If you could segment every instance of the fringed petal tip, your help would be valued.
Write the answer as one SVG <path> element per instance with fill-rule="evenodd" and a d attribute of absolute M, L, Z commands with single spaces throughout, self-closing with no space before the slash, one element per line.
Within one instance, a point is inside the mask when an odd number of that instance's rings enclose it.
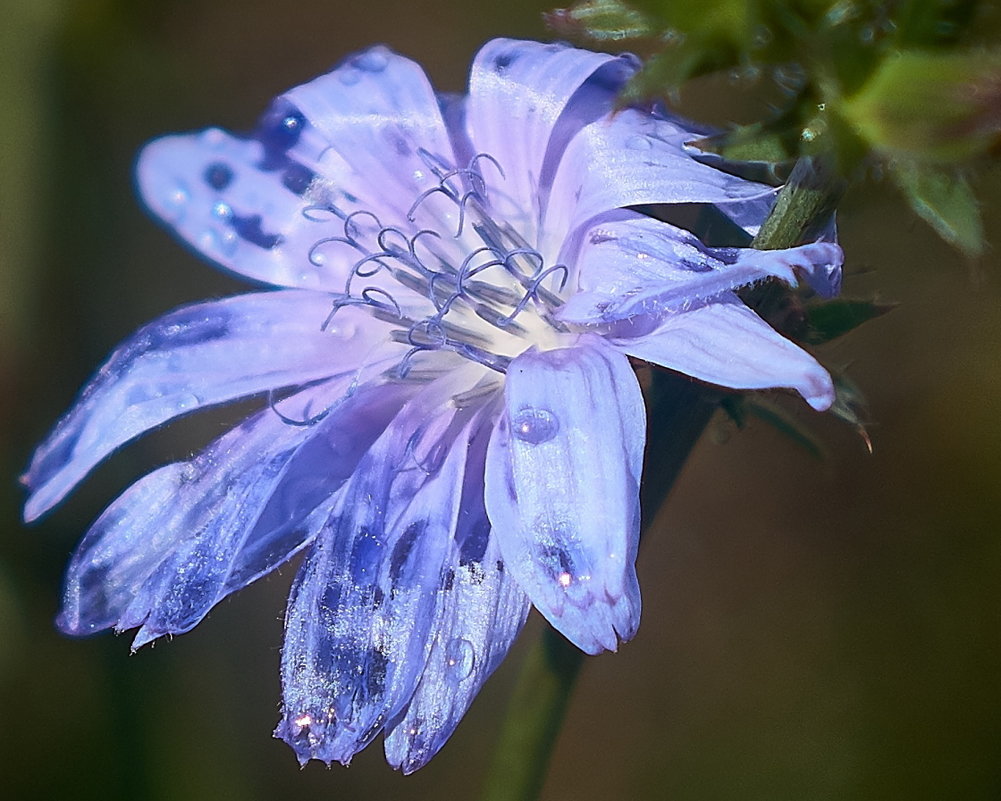
<path fill-rule="evenodd" d="M 274 737 L 284 742 L 293 750 L 300 767 L 304 767 L 309 761 L 316 760 L 330 767 L 335 761 L 347 767 L 354 755 L 354 751 L 342 752 L 335 752 L 333 734 L 336 729 L 333 723 L 333 711 L 326 714 L 302 712 L 294 713 L 285 712 L 273 733 Z"/>

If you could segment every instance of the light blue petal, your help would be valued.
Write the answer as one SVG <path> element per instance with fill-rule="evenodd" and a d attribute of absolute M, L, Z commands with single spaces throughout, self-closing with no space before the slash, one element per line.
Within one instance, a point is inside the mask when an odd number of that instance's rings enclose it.
<path fill-rule="evenodd" d="M 384 226 L 394 226 L 413 234 L 438 213 L 457 217 L 456 203 L 432 196 L 407 217 L 421 193 L 439 184 L 441 170 L 451 170 L 456 162 L 434 93 L 420 67 L 381 46 L 349 57 L 339 68 L 276 99 L 250 137 L 237 137 L 218 129 L 160 139 L 146 146 L 136 167 L 140 192 L 149 208 L 195 249 L 229 270 L 267 284 L 340 292 L 361 252 L 348 241 L 359 238 L 359 227 L 373 227 L 371 238 Z M 366 242 L 374 253 L 382 248 Z"/>
<path fill-rule="evenodd" d="M 402 717 L 388 728 L 384 747 L 388 762 L 408 775 L 426 764 L 448 740 L 486 679 L 499 666 L 524 623 L 530 607 L 527 597 L 506 569 L 486 514 L 483 498 L 483 477 L 486 449 L 491 426 L 480 424 L 470 443 L 462 490 L 461 508 L 446 565 L 444 580 L 438 594 L 435 629 L 431 633 L 431 648 L 420 682 Z"/>
<path fill-rule="evenodd" d="M 511 223 L 532 244 L 547 194 L 546 158 L 558 160 L 568 139 L 585 124 L 611 111 L 616 94 L 638 67 L 634 59 L 576 49 L 563 45 L 495 38 L 480 50 L 472 65 L 466 115 L 468 135 L 476 152 L 486 153 L 497 160 L 504 174 L 504 179 L 491 184 L 490 206 L 497 217 Z M 577 94 L 598 71 L 607 66 L 598 82 Z"/>
<path fill-rule="evenodd" d="M 713 384 L 738 389 L 790 388 L 796 390 L 815 410 L 826 410 L 834 401 L 834 388 L 829 374 L 811 355 L 780 335 L 735 296 L 725 294 L 711 303 L 666 316 L 660 326 L 651 333 L 640 337 L 615 339 L 615 344 L 625 353 Z"/>
<path fill-rule="evenodd" d="M 344 218 L 359 205 L 348 200 L 341 189 L 332 183 L 334 167 L 324 163 L 324 175 L 317 177 L 320 153 L 327 147 L 325 140 L 303 120 L 295 157 L 283 156 L 280 162 L 269 161 L 268 149 L 260 139 L 234 136 L 218 128 L 191 134 L 166 136 L 149 143 L 141 153 L 135 170 L 140 194 L 150 211 L 168 225 L 173 233 L 204 256 L 236 274 L 270 285 L 341 292 L 358 252 L 343 244 L 337 246 L 333 238 L 344 236 Z"/>
<path fill-rule="evenodd" d="M 598 224 L 587 233 L 578 260 L 578 292 L 558 311 L 558 317 L 567 322 L 586 324 L 611 323 L 640 316 L 648 316 L 658 319 L 667 313 L 682 310 L 728 291 L 770 278 L 777 278 L 793 286 L 803 277 L 829 297 L 837 293 L 840 283 L 843 253 L 835 243 L 819 242 L 782 250 L 759 250 L 748 248 L 708 248 L 687 231 L 653 219 L 623 211 L 620 219 Z"/>
<path fill-rule="evenodd" d="M 627 109 L 586 126 L 569 144 L 556 174 L 543 227 L 546 236 L 555 239 L 573 231 L 604 212 L 635 205 L 690 203 L 722 204 L 770 195 L 777 191 L 771 187 L 747 181 L 695 161 L 684 149 L 684 143 L 694 136 L 677 119 L 660 117 L 645 111 Z"/>
<path fill-rule="evenodd" d="M 641 394 L 629 362 L 595 337 L 584 336 L 578 347 L 521 354 L 510 365 L 505 386 L 506 409 L 491 439 L 486 463 L 486 507 L 506 565 L 543 615 L 569 639 L 589 654 L 616 648 L 618 640 L 632 638 L 639 621 L 640 601 L 634 566 L 639 526 L 638 492 L 645 434 L 645 413 Z"/>
<path fill-rule="evenodd" d="M 469 430 L 468 421 L 475 410 L 449 403 L 452 396 L 474 384 L 481 371 L 470 366 L 435 381 L 406 405 L 365 457 L 344 489 L 298 574 L 289 600 L 282 663 L 284 711 L 275 734 L 294 748 L 301 762 L 315 759 L 348 763 L 410 700 L 427 659 L 446 554 L 459 511 L 460 494 Z"/>
<path fill-rule="evenodd" d="M 145 477 L 122 495 L 91 528 L 70 563 L 59 626 L 69 634 L 87 634 L 113 626 L 120 631 L 142 625 L 133 647 L 137 648 L 160 635 L 181 633 L 195 626 L 221 598 L 283 562 L 303 545 L 326 518 L 308 522 L 315 509 L 329 508 L 331 495 L 340 487 L 408 394 L 397 387 L 377 384 L 354 390 L 351 377 L 308 390 L 282 402 L 283 413 L 297 407 L 302 415 L 328 413 L 313 425 L 293 425 L 268 408 L 214 442 L 191 462 L 170 465 Z"/>
<path fill-rule="evenodd" d="M 25 520 L 33 520 L 60 501 L 100 460 L 131 439 L 171 419 L 205 407 L 276 388 L 302 384 L 355 370 L 384 358 L 373 344 L 385 339 L 386 325 L 357 309 L 341 308 L 333 325 L 320 330 L 331 309 L 331 299 L 321 294 L 291 290 L 238 296 L 179 309 L 142 328 L 115 351 L 81 393 L 75 405 L 35 453 L 23 481 L 33 490 L 25 508 Z M 404 348 L 397 346 L 391 350 L 398 355 Z"/>
<path fill-rule="evenodd" d="M 332 72 L 288 92 L 283 98 L 303 115 L 328 144 L 319 157 L 317 171 L 350 194 L 368 200 L 367 209 L 381 217 L 384 225 L 406 226 L 408 213 L 420 194 L 440 184 L 434 168 L 452 169 L 458 166 L 436 97 L 421 66 L 383 47 L 375 47 L 351 57 Z M 433 198 L 415 210 L 418 229 L 428 208 L 437 208 Z M 445 204 L 444 208 L 454 214 L 456 206 Z"/>

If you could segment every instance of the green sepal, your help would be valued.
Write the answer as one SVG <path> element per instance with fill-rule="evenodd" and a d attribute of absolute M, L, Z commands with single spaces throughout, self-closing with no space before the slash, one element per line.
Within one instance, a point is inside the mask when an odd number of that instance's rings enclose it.
<path fill-rule="evenodd" d="M 696 148 L 722 156 L 726 160 L 787 165 L 786 176 L 797 153 L 796 141 L 799 135 L 796 127 L 783 121 L 776 120 L 745 125 L 692 142 Z"/>
<path fill-rule="evenodd" d="M 898 162 L 891 165 L 892 175 L 914 211 L 929 224 L 946 241 L 972 258 L 982 255 L 985 245 L 982 219 L 978 202 L 968 181 L 958 170 L 941 168 L 909 162 Z"/>
<path fill-rule="evenodd" d="M 879 317 L 895 308 L 896 304 L 880 303 L 874 300 L 843 298 L 807 305 L 803 311 L 805 317 L 802 338 L 805 343 L 815 345 L 826 343 L 843 335 L 872 319 Z"/>
<path fill-rule="evenodd" d="M 986 153 L 1001 140 L 1001 121 L 996 110 L 1001 100 L 1001 51 L 948 52 L 911 50 L 887 53 L 859 91 L 839 104 L 838 111 L 872 147 L 885 154 L 939 164 L 958 163 Z"/>
<path fill-rule="evenodd" d="M 835 389 L 835 400 L 828 412 L 854 427 L 871 454 L 873 447 L 867 430 L 868 420 L 868 406 L 865 398 L 858 386 L 843 373 L 837 373 L 832 371 L 831 375 Z"/>

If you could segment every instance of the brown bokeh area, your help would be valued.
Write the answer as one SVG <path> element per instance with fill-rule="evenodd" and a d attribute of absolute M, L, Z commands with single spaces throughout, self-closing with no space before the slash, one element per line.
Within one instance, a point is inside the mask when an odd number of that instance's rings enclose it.
<path fill-rule="evenodd" d="M 546 801 L 570 799 L 993 799 L 1001 796 L 1001 269 L 1001 181 L 996 167 L 976 176 L 993 247 L 979 264 L 969 264 L 912 217 L 889 182 L 875 180 L 848 198 L 839 215 L 848 294 L 897 302 L 897 309 L 819 351 L 826 364 L 847 369 L 869 400 L 873 454 L 850 428 L 791 401 L 784 404 L 815 429 L 830 453 L 820 462 L 761 422 L 741 432 L 723 419 L 713 420 L 640 552 L 644 618 L 636 641 L 585 664 L 544 793 Z M 146 437 L 109 460 L 77 495 L 36 526 L 20 524 L 18 475 L 36 444 L 113 346 L 137 326 L 182 303 L 242 291 L 244 285 L 202 263 L 146 218 L 134 195 L 132 168 L 137 148 L 160 133 L 214 125 L 246 130 L 273 95 L 327 69 L 353 50 L 381 41 L 423 63 L 438 88 L 459 92 L 477 46 L 493 36 L 545 37 L 540 5 L 526 0 L 494 5 L 452 2 L 173 2 L 12 0 L 0 42 L 0 281 L 0 467 L 0 709 L 0 784 L 9 798 L 140 799 L 475 799 L 526 639 L 538 632 L 536 619 L 436 760 L 407 779 L 387 768 L 376 743 L 347 768 L 299 767 L 290 749 L 270 737 L 278 711 L 281 623 L 291 566 L 222 603 L 194 632 L 129 655 L 129 635 L 70 640 L 53 628 L 63 568 L 75 543 L 106 502 L 150 467 L 187 455 L 223 429 L 233 412 L 211 413 Z M 719 124 L 748 113 L 748 93 L 708 82 L 683 94 L 684 111 Z"/>

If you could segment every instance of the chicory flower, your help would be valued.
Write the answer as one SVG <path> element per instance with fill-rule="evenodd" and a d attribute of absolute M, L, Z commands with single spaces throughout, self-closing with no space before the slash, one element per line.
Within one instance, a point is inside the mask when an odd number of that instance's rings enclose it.
<path fill-rule="evenodd" d="M 652 204 L 705 204 L 750 233 L 761 223 L 775 192 L 698 161 L 686 147 L 694 132 L 662 108 L 614 109 L 618 92 L 639 67 L 634 59 L 527 41 L 494 40 L 478 52 L 466 97 L 436 95 L 419 66 L 381 46 L 362 52 L 327 74 L 278 98 L 250 136 L 215 129 L 158 139 L 138 159 L 138 182 L 145 204 L 183 240 L 224 268 L 266 286 L 260 291 L 181 308 L 143 328 L 114 352 L 35 455 L 25 480 L 31 491 L 24 516 L 33 520 L 56 504 L 101 460 L 134 437 L 181 415 L 249 396 L 267 396 L 267 405 L 189 461 L 161 466 L 121 494 L 86 534 L 70 565 L 59 626 L 70 635 L 139 627 L 133 647 L 194 627 L 222 598 L 305 551 L 289 597 L 282 665 L 284 709 L 276 734 L 292 746 L 300 760 L 347 761 L 383 731 L 388 762 L 409 773 L 427 762 L 449 737 L 483 682 L 502 660 L 532 607 L 588 654 L 614 649 L 637 632 L 641 603 L 635 570 L 646 412 L 629 356 L 727 388 L 792 388 L 820 411 L 834 400 L 830 376 L 809 354 L 775 332 L 736 297 L 736 288 L 773 277 L 830 295 L 839 289 L 841 251 L 830 241 L 777 251 L 706 247 L 694 234 L 634 210 Z"/>

